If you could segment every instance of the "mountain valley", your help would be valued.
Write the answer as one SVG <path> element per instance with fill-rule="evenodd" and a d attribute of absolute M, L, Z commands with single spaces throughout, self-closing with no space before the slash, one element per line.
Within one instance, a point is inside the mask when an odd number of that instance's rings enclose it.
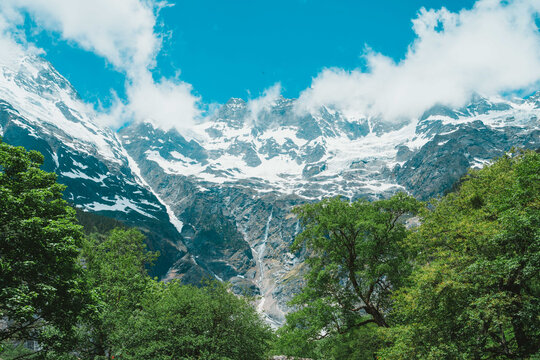
<path fill-rule="evenodd" d="M 464 107 L 433 106 L 417 119 L 386 120 L 376 116 L 346 116 L 331 108 L 323 107 L 312 113 L 299 112 L 293 99 L 278 98 L 262 109 L 255 109 L 242 99 L 231 99 L 185 135 L 174 129 L 163 130 L 148 122 L 132 122 L 116 132 L 100 125 L 94 110 L 84 103 L 69 82 L 41 57 L 25 56 L 0 63 L 0 134 L 4 142 L 40 151 L 45 157 L 44 170 L 56 172 L 58 181 L 68 186 L 64 198 L 82 210 L 111 217 L 141 229 L 147 237 L 149 248 L 162 254 L 152 272 L 164 280 L 177 279 L 196 284 L 206 277 L 231 282 L 234 293 L 258 296 L 258 308 L 274 326 L 281 325 L 288 310 L 287 302 L 299 287 L 305 253 L 290 253 L 290 247 L 302 224 L 290 213 L 293 206 L 327 197 L 340 195 L 352 199 L 360 198 L 379 199 L 403 190 L 423 200 L 445 194 L 471 168 L 480 167 L 514 147 L 540 149 L 540 91 L 525 99 L 486 98 L 475 94 Z"/>

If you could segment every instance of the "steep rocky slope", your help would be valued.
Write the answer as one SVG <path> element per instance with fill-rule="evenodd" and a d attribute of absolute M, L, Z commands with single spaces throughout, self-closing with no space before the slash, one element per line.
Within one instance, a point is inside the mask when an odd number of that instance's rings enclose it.
<path fill-rule="evenodd" d="M 126 149 L 140 166 L 147 182 L 171 208 L 183 223 L 182 235 L 189 250 L 203 267 L 209 269 L 217 278 L 232 282 L 236 290 L 262 296 L 259 305 L 273 322 L 280 323 L 287 309 L 286 302 L 297 288 L 302 267 L 302 254 L 290 254 L 289 247 L 300 229 L 298 221 L 290 214 L 293 206 L 327 196 L 342 195 L 351 198 L 363 197 L 374 198 L 387 196 L 397 191 L 408 191 L 422 199 L 443 194 L 471 167 L 477 167 L 509 150 L 512 146 L 540 148 L 537 95 L 525 101 L 488 100 L 476 95 L 467 106 L 460 109 L 435 106 L 418 119 L 388 122 L 375 118 L 362 117 L 347 119 L 337 112 L 324 108 L 313 114 L 297 114 L 293 100 L 279 99 L 271 106 L 256 114 L 250 111 L 249 104 L 240 99 L 231 99 L 212 118 L 194 128 L 189 140 L 173 130 L 166 132 L 148 124 L 134 124 L 121 130 L 119 135 Z M 181 273 L 183 268 L 173 267 L 169 276 Z"/>
<path fill-rule="evenodd" d="M 300 228 L 299 221 L 290 213 L 293 206 L 329 196 L 380 198 L 402 190 L 424 199 L 444 193 L 471 167 L 479 167 L 513 147 L 540 148 L 540 93 L 523 100 L 488 99 L 475 95 L 467 106 L 455 109 L 439 105 L 427 110 L 419 119 L 402 119 L 395 121 L 361 115 L 348 117 L 326 106 L 313 113 L 297 112 L 295 100 L 280 98 L 265 107 L 256 107 L 240 99 L 231 99 L 204 122 L 195 126 L 188 137 L 174 130 L 164 131 L 146 123 L 132 123 L 117 133 L 97 125 L 94 111 L 82 102 L 73 88 L 49 63 L 36 56 L 23 56 L 5 61 L 0 59 L 0 133 L 6 142 L 41 151 L 45 156 L 44 169 L 57 172 L 59 181 L 67 185 L 66 199 L 82 209 L 109 216 L 142 229 L 147 235 L 150 248 L 160 251 L 162 255 L 154 272 L 164 279 L 181 278 L 184 282 L 199 283 L 205 276 L 231 282 L 235 292 L 259 296 L 258 307 L 274 325 L 281 323 L 288 308 L 286 303 L 300 285 L 304 253 L 290 253 L 289 248 Z"/>
<path fill-rule="evenodd" d="M 136 170 L 136 166 L 112 131 L 96 125 L 92 109 L 86 106 L 72 87 L 49 63 L 36 56 L 24 56 L 14 61 L 0 63 L 0 134 L 5 142 L 40 151 L 44 156 L 44 170 L 57 172 L 59 182 L 68 186 L 64 197 L 71 203 L 83 209 L 116 218 L 130 225 L 138 226 L 147 235 L 150 248 L 162 254 L 154 270 L 156 274 L 163 273 L 175 262 L 187 255 L 187 250 L 169 214 L 165 205 L 144 182 Z"/>

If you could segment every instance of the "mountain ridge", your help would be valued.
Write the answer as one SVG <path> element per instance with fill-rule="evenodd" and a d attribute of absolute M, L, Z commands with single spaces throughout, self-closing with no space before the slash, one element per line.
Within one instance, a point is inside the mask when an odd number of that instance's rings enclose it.
<path fill-rule="evenodd" d="M 142 229 L 147 236 L 150 249 L 162 252 L 154 273 L 165 280 L 177 278 L 189 283 L 198 283 L 205 277 L 231 282 L 234 293 L 259 296 L 258 308 L 275 327 L 281 324 L 288 309 L 287 302 L 300 286 L 304 252 L 290 253 L 290 246 L 301 229 L 299 221 L 289 211 L 296 205 L 330 196 L 341 195 L 351 199 L 360 198 L 377 199 L 405 190 L 423 200 L 446 192 L 471 167 L 480 167 L 491 159 L 502 155 L 513 146 L 532 148 L 540 148 L 540 92 L 521 100 L 489 99 L 474 94 L 470 103 L 458 108 L 435 105 L 418 118 L 390 122 L 380 118 L 365 116 L 347 117 L 338 111 L 325 107 L 311 113 L 298 113 L 295 109 L 296 100 L 280 98 L 271 106 L 254 107 L 242 99 L 231 99 L 204 122 L 194 126 L 190 139 L 174 129 L 166 131 L 147 123 L 132 123 L 115 132 L 97 125 L 94 111 L 82 102 L 76 91 L 50 64 L 38 57 L 24 57 L 17 65 L 0 63 L 0 133 L 8 143 L 41 151 L 45 157 L 44 169 L 57 173 L 59 182 L 68 185 L 65 198 L 79 208 L 111 217 Z"/>

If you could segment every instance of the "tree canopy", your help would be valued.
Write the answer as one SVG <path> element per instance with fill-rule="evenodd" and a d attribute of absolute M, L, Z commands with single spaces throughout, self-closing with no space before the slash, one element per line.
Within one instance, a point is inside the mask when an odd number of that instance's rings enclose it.
<path fill-rule="evenodd" d="M 394 345 L 385 351 L 385 358 L 432 359 L 492 359 L 527 358 L 539 352 L 540 344 L 540 154 L 530 151 L 506 156 L 481 170 L 472 170 L 457 191 L 436 202 L 432 211 L 425 210 L 421 217 L 421 226 L 409 237 L 408 242 L 415 255 L 415 269 L 410 278 L 410 284 L 400 290 L 396 298 L 395 315 L 400 324 L 390 332 Z"/>
<path fill-rule="evenodd" d="M 404 222 L 406 216 L 414 215 L 421 208 L 422 204 L 404 193 L 398 193 L 389 199 L 370 202 L 362 199 L 351 202 L 338 197 L 324 200 L 320 202 L 301 206 L 293 209 L 303 224 L 303 230 L 297 237 L 293 246 L 293 250 L 306 245 L 309 255 L 306 261 L 309 267 L 306 277 L 306 283 L 302 290 L 291 302 L 299 310 L 287 316 L 287 323 L 280 333 L 280 340 L 286 351 L 291 351 L 290 344 L 301 344 L 296 339 L 304 339 L 306 348 L 314 348 L 316 341 L 328 338 L 343 338 L 343 335 L 358 332 L 358 328 L 367 326 L 390 327 L 388 315 L 392 305 L 391 295 L 402 283 L 409 273 L 410 268 L 402 243 L 408 232 Z M 304 355 L 305 348 L 292 349 L 292 355 Z M 314 356 L 313 352 L 306 355 Z"/>
<path fill-rule="evenodd" d="M 82 261 L 85 265 L 85 276 L 93 296 L 95 306 L 80 319 L 78 331 L 79 338 L 77 349 L 81 357 L 88 359 L 101 358 L 108 358 L 115 355 L 119 347 L 118 340 L 118 334 L 136 309 L 140 308 L 142 299 L 153 285 L 154 280 L 147 274 L 147 266 L 150 266 L 158 254 L 147 251 L 144 241 L 144 237 L 137 229 L 126 229 L 116 228 L 106 234 L 93 234 L 84 239 L 82 251 Z"/>
<path fill-rule="evenodd" d="M 141 306 L 129 320 L 121 335 L 122 348 L 120 354 L 124 359 L 147 359 L 152 360 L 169 359 L 248 360 L 267 359 L 267 352 L 273 337 L 271 329 L 262 320 L 252 305 L 245 298 L 240 298 L 229 292 L 226 285 L 215 282 L 207 283 L 205 287 L 185 286 L 175 281 L 167 284 L 156 283 L 152 292 L 148 293 Z"/>
<path fill-rule="evenodd" d="M 64 187 L 56 182 L 56 175 L 42 171 L 43 156 L 35 151 L 28 152 L 21 147 L 13 147 L 0 141 L 0 320 L 5 325 L 0 327 L 0 342 L 9 339 L 31 339 L 39 338 L 43 344 L 44 328 L 51 326 L 69 333 L 86 301 L 86 293 L 78 258 L 82 236 L 81 227 L 76 224 L 74 210 L 61 198 Z"/>
<path fill-rule="evenodd" d="M 82 318 L 79 330 L 78 357 L 86 359 L 109 359 L 113 357 L 127 359 L 264 359 L 272 338 L 272 332 L 259 316 L 251 303 L 228 292 L 227 285 L 209 282 L 200 288 L 181 284 L 177 281 L 162 283 L 148 276 L 147 268 L 157 255 L 146 250 L 143 235 L 136 229 L 115 229 L 104 236 L 93 235 L 84 242 L 83 255 L 88 282 L 93 290 L 98 304 L 94 312 Z"/>
<path fill-rule="evenodd" d="M 507 155 L 480 170 L 471 170 L 453 193 L 432 201 L 425 207 L 406 195 L 399 194 L 389 199 L 370 203 L 364 201 L 350 202 L 335 198 L 299 207 L 296 211 L 305 227 L 293 246 L 305 245 L 309 256 L 306 283 L 301 292 L 292 302 L 296 310 L 287 316 L 287 323 L 278 333 L 277 350 L 290 355 L 329 359 L 527 359 L 540 359 L 540 154 L 532 151 L 519 151 Z M 404 213 L 418 213 L 417 226 L 407 229 L 400 219 Z"/>

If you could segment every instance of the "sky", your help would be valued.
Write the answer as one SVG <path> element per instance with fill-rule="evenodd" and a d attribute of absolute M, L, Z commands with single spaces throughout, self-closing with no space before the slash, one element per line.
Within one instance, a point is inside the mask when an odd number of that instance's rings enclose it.
<path fill-rule="evenodd" d="M 193 85 L 195 92 L 207 102 L 225 103 L 231 97 L 249 98 L 258 96 L 267 88 L 280 81 L 284 97 L 296 98 L 311 83 L 311 79 L 326 67 L 339 67 L 351 70 L 362 65 L 361 55 L 368 46 L 397 60 L 401 59 L 414 38 L 411 20 L 422 7 L 437 8 L 444 6 L 455 11 L 471 7 L 475 2 L 471 0 L 395 0 L 375 1 L 353 0 L 230 0 L 172 0 L 169 7 L 163 8 L 157 17 L 159 32 L 165 34 L 162 52 L 158 56 L 154 76 L 174 76 L 179 71 L 183 80 Z M 106 64 L 106 60 L 70 42 L 63 41 L 49 31 L 41 31 L 30 16 L 26 18 L 27 38 L 46 51 L 46 58 L 70 81 L 87 101 L 110 101 L 110 88 L 124 96 L 124 77 Z"/>
<path fill-rule="evenodd" d="M 458 105 L 476 92 L 491 95 L 515 91 L 530 92 L 540 85 L 540 34 L 538 30 L 540 2 L 536 0 L 388 0 L 374 1 L 352 0 L 196 0 L 92 0 L 3 0 L 0 4 L 0 33 L 25 46 L 34 46 L 71 82 L 85 101 L 96 106 L 107 126 L 118 127 L 128 119 L 153 121 L 164 128 L 188 128 L 209 111 L 232 97 L 241 97 L 258 106 L 272 103 L 279 95 L 298 99 L 298 111 L 311 111 L 323 105 L 337 108 L 350 116 L 381 115 L 389 119 L 415 116 L 435 103 Z"/>

